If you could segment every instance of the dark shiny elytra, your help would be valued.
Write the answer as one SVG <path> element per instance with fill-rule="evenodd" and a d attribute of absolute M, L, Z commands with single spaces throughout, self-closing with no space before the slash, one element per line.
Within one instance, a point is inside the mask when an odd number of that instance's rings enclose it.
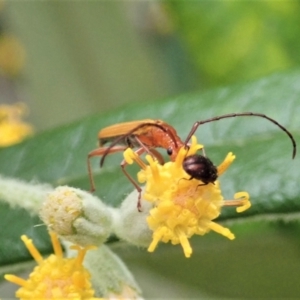
<path fill-rule="evenodd" d="M 215 165 L 211 162 L 211 160 L 204 156 L 197 154 L 189 156 L 188 156 L 184 159 L 183 164 L 183 168 L 187 174 L 191 176 L 190 180 L 191 179 L 195 179 L 200 180 L 205 184 L 211 183 L 215 182 L 218 177 L 217 169 Z"/>

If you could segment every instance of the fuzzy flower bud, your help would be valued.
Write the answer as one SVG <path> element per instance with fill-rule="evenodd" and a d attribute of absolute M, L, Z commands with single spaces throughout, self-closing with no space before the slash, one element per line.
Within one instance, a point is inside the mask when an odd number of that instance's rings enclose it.
<path fill-rule="evenodd" d="M 65 186 L 60 186 L 50 193 L 49 193 L 40 210 L 40 217 L 49 228 L 60 236 L 67 240 L 82 246 L 91 245 L 99 245 L 105 242 L 111 232 L 112 216 L 111 209 L 101 202 L 100 200 L 89 193 L 78 189 Z"/>
<path fill-rule="evenodd" d="M 115 234 L 120 238 L 128 242 L 137 246 L 144 247 L 148 247 L 148 246 L 152 239 L 152 231 L 150 230 L 146 219 L 149 213 L 153 206 L 152 204 L 146 201 L 142 200 L 142 211 L 140 212 L 138 211 L 137 206 L 138 193 L 135 189 L 132 193 L 130 193 L 122 203 L 121 208 L 114 210 L 113 219 L 113 224 Z"/>

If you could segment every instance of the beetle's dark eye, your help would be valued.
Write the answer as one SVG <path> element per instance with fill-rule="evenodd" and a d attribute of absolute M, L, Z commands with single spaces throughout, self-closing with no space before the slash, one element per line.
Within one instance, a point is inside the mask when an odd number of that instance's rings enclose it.
<path fill-rule="evenodd" d="M 167 153 L 169 156 L 172 155 L 173 151 L 172 152 L 172 148 L 168 148 L 167 151 Z"/>

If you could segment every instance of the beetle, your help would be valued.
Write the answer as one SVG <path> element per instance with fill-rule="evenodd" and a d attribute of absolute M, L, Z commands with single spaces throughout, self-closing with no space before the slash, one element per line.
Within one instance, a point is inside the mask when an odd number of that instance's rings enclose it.
<path fill-rule="evenodd" d="M 203 155 L 197 154 L 193 154 L 195 155 L 191 155 L 184 158 L 182 166 L 186 173 L 190 176 L 189 180 L 194 179 L 196 179 L 202 181 L 202 184 L 198 184 L 201 185 L 206 185 L 210 183 L 214 183 L 217 179 L 218 177 L 218 173 L 217 168 L 209 158 Z"/>
<path fill-rule="evenodd" d="M 96 156 L 102 156 L 100 164 L 102 168 L 106 155 L 126 150 L 129 146 L 130 148 L 139 147 L 135 152 L 140 155 L 146 152 L 154 156 L 162 165 L 165 161 L 161 155 L 155 148 L 162 148 L 166 149 L 171 161 L 174 161 L 181 147 L 187 147 L 190 140 L 200 125 L 211 122 L 227 118 L 250 116 L 260 117 L 268 120 L 276 125 L 288 135 L 291 140 L 293 147 L 292 159 L 296 154 L 296 143 L 291 133 L 283 126 L 273 119 L 263 114 L 250 112 L 244 112 L 242 113 L 236 113 L 226 114 L 200 121 L 195 122 L 185 140 L 186 141 L 182 141 L 173 127 L 167 123 L 161 120 L 147 119 L 116 124 L 106 127 L 99 131 L 98 135 L 99 143 L 99 147 L 89 153 L 87 158 L 88 170 L 91 186 L 91 191 L 95 191 L 95 186 L 92 174 L 90 162 L 90 158 Z M 218 177 L 217 168 L 205 154 L 203 150 L 203 155 L 197 154 L 186 157 L 183 162 L 183 168 L 188 175 L 190 175 L 190 179 L 197 179 L 203 183 L 199 185 L 204 185 L 215 182 Z M 123 172 L 139 192 L 138 203 L 138 207 L 140 210 L 141 189 L 137 182 L 125 170 L 126 163 L 123 159 L 121 166 Z M 104 145 L 110 141 L 109 147 Z"/>
<path fill-rule="evenodd" d="M 129 147 L 142 147 L 146 146 L 148 147 L 163 148 L 167 149 L 170 153 L 172 161 L 176 159 L 177 153 L 174 149 L 180 148 L 183 144 L 176 131 L 172 126 L 161 120 L 145 119 L 143 120 L 120 123 L 109 126 L 99 131 L 98 138 L 100 147 L 110 141 L 114 141 L 108 148 L 103 155 L 103 159 L 101 161 L 101 165 L 103 165 L 105 156 L 119 143 L 123 143 Z"/>
<path fill-rule="evenodd" d="M 153 156 L 162 164 L 164 164 L 164 160 L 162 156 L 155 148 L 165 148 L 171 157 L 172 161 L 176 159 L 177 152 L 172 149 L 180 149 L 183 145 L 183 143 L 177 134 L 174 128 L 162 120 L 144 119 L 145 120 L 134 121 L 115 124 L 104 128 L 98 132 L 99 147 L 89 153 L 87 158 L 88 172 L 91 186 L 90 190 L 93 192 L 95 190 L 95 186 L 90 161 L 90 157 L 101 156 L 100 166 L 102 167 L 106 155 L 126 150 L 129 146 L 130 148 L 139 147 L 135 152 L 140 155 L 146 152 Z M 124 159 L 121 163 L 121 168 L 124 174 L 135 187 L 139 193 L 138 207 L 140 211 L 141 189 L 137 182 L 132 178 L 125 168 L 127 164 Z M 108 147 L 104 145 L 109 142 L 112 142 Z"/>

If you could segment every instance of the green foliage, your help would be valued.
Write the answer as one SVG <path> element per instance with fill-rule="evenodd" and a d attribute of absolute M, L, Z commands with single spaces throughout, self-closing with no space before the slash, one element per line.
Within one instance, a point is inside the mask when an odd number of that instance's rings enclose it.
<path fill-rule="evenodd" d="M 222 83 L 236 82 L 236 80 L 254 78 L 278 70 L 282 70 L 299 64 L 300 39 L 300 25 L 299 20 L 300 6 L 298 1 L 179 1 L 169 1 L 168 7 L 174 20 L 177 29 L 193 58 L 203 82 L 209 85 L 214 85 Z"/>
<path fill-rule="evenodd" d="M 274 292 L 269 285 L 276 284 L 277 297 L 295 297 L 300 291 L 290 289 L 290 284 L 280 285 L 280 276 L 275 276 L 276 271 L 281 272 L 288 282 L 294 283 L 292 262 L 296 252 L 288 251 L 290 257 L 287 264 L 283 263 L 286 258 L 285 247 L 280 247 L 282 240 L 289 238 L 289 243 L 298 248 L 299 243 L 294 237 L 294 233 L 298 233 L 297 227 L 281 226 L 273 227 L 268 244 L 263 248 L 264 240 L 269 234 L 268 225 L 280 220 L 289 221 L 296 220 L 300 210 L 299 159 L 292 160 L 292 145 L 286 134 L 267 120 L 254 117 L 242 117 L 215 122 L 201 126 L 197 132 L 198 140 L 206 146 L 206 153 L 216 164 L 220 163 L 230 150 L 238 157 L 230 168 L 220 179 L 225 199 L 231 199 L 234 193 L 240 191 L 249 191 L 253 205 L 248 211 L 239 215 L 232 209 L 223 209 L 221 220 L 227 223 L 237 237 L 236 241 L 228 241 L 222 237 L 209 234 L 204 237 L 194 237 L 191 242 L 195 246 L 192 259 L 184 259 L 180 248 L 162 244 L 153 255 L 144 251 L 124 251 L 125 244 L 113 243 L 135 271 L 138 265 L 144 267 L 148 274 L 170 279 L 173 285 L 179 282 L 183 289 L 174 296 L 184 298 L 199 295 L 199 289 L 209 294 L 213 293 L 221 297 L 245 297 L 272 296 Z M 202 94 L 192 94 L 145 104 L 131 104 L 106 114 L 98 114 L 74 123 L 39 134 L 23 143 L 0 151 L 1 174 L 7 176 L 50 183 L 54 185 L 67 184 L 89 190 L 89 184 L 86 163 L 87 153 L 96 147 L 98 130 L 111 124 L 130 120 L 148 118 L 157 118 L 165 120 L 176 128 L 180 136 L 184 139 L 195 121 L 227 113 L 249 111 L 263 113 L 277 120 L 290 131 L 298 142 L 300 137 L 300 98 L 300 70 L 285 74 L 278 74 L 252 82 L 212 90 Z M 30 257 L 24 257 L 24 249 L 19 237 L 22 233 L 34 238 L 36 245 L 44 252 L 52 251 L 45 237 L 45 228 L 32 226 L 41 222 L 23 210 L 10 208 L 5 204 L 1 204 L 1 225 L 0 240 L 1 266 L 6 266 L 6 271 L 14 264 L 18 264 Z M 93 166 L 97 189 L 96 193 L 107 203 L 117 207 L 128 192 L 133 188 L 123 175 L 119 166 L 121 155 L 116 154 L 108 157 L 103 168 L 99 170 L 99 159 L 93 159 Z M 257 278 L 258 271 L 275 279 L 266 284 L 268 290 L 264 289 L 259 280 L 249 281 L 251 277 Z M 258 265 L 254 267 L 248 263 L 253 255 Z M 147 295 L 147 282 L 143 283 L 143 275 L 140 279 Z M 272 252 L 272 245 L 276 245 L 277 253 Z M 271 255 L 272 259 L 262 260 L 268 256 L 265 251 Z M 266 262 L 274 264 L 268 269 Z M 256 245 L 261 251 L 253 250 Z M 163 259 L 165 263 L 158 263 Z"/>

